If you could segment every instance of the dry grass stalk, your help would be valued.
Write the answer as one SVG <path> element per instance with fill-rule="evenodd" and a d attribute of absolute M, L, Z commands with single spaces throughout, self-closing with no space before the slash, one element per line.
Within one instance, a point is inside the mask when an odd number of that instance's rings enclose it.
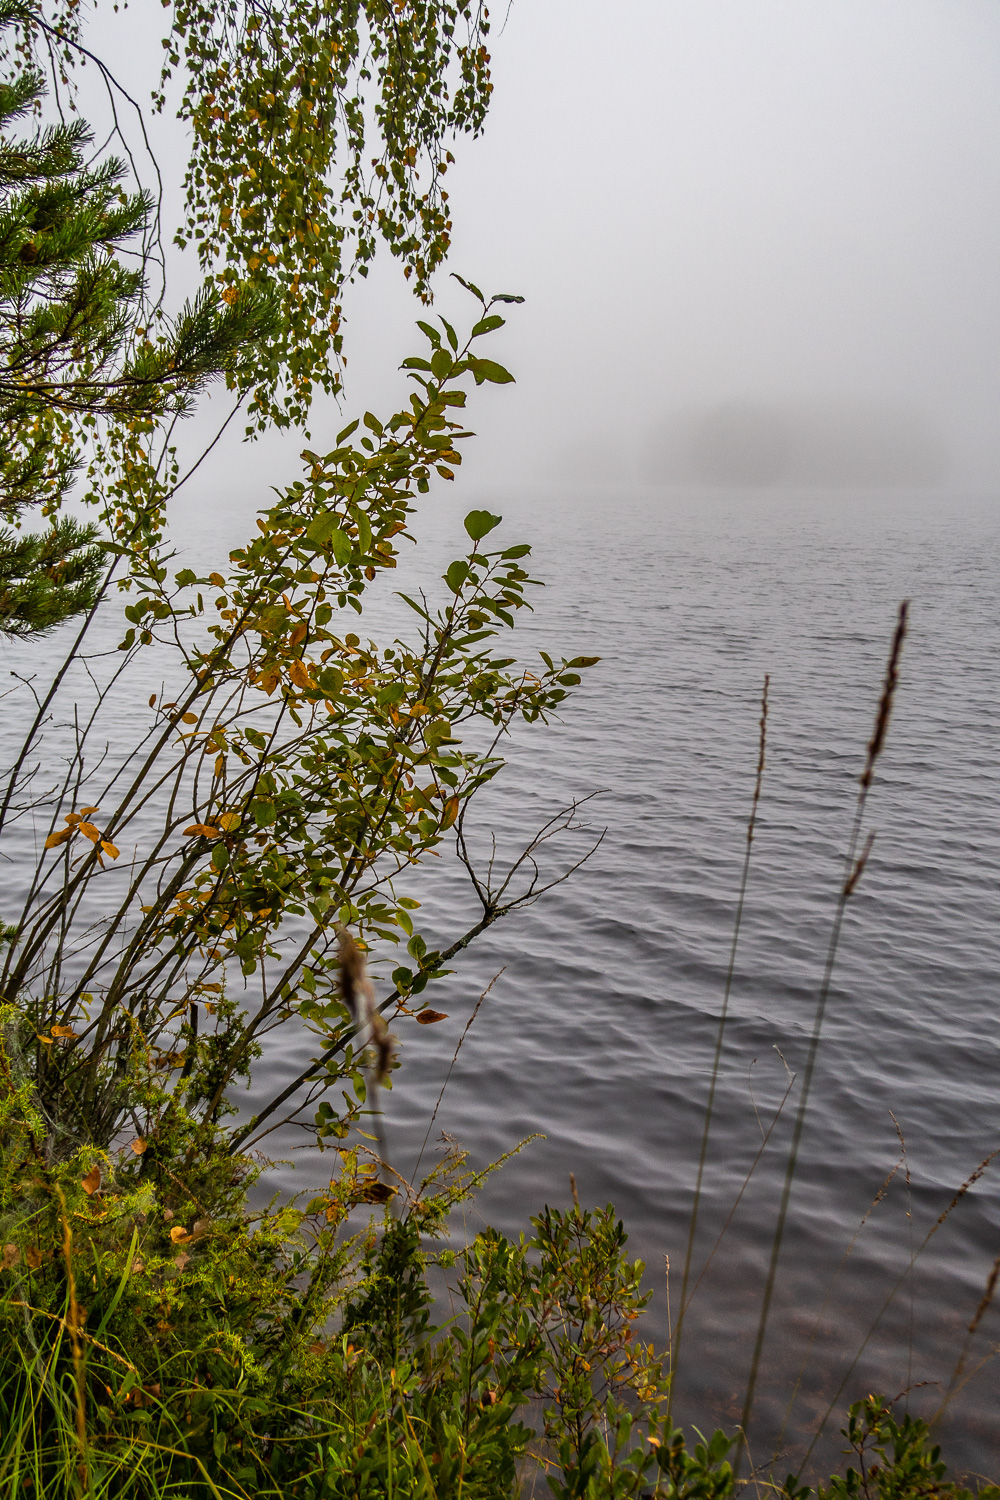
<path fill-rule="evenodd" d="M 898 683 L 898 668 L 908 623 L 909 601 L 904 599 L 899 606 L 896 627 L 890 651 L 883 687 L 872 736 L 867 748 L 866 764 L 860 779 L 862 790 L 867 791 L 873 779 L 875 766 L 883 748 Z"/>
<path fill-rule="evenodd" d="M 375 1053 L 373 1071 L 376 1083 L 382 1084 L 389 1074 L 394 1054 L 394 1041 L 383 1016 L 377 1007 L 375 993 L 367 968 L 365 954 L 342 924 L 336 923 L 336 931 L 339 943 L 340 981 L 342 995 L 356 1025 L 368 1029 L 370 1043 Z"/>
<path fill-rule="evenodd" d="M 707 1154 L 723 1045 L 749 873 L 753 841 L 765 767 L 768 708 L 769 677 L 766 673 L 763 684 L 759 725 L 759 749 L 755 783 L 747 829 L 747 839 L 721 1010 L 717 1032 L 708 1099 L 706 1103 L 705 1116 L 694 1195 L 688 1230 L 677 1327 L 673 1343 L 673 1366 L 675 1371 L 679 1359 L 684 1321 L 690 1299 L 688 1294 Z M 673 1388 L 671 1384 L 667 1416 L 672 1411 Z"/>

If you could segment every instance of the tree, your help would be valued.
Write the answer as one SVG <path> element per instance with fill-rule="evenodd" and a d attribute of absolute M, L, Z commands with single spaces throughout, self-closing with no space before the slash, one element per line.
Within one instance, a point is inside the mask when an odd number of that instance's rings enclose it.
<path fill-rule="evenodd" d="M 93 137 L 83 120 L 55 124 L 24 140 L 11 134 L 16 122 L 41 107 L 44 91 L 41 73 L 28 66 L 0 85 L 0 418 L 5 436 L 0 458 L 0 517 L 19 525 L 24 512 L 36 508 L 53 520 L 42 536 L 0 533 L 0 629 L 9 634 L 34 633 L 92 606 L 106 565 L 98 528 L 57 514 L 81 466 L 88 432 L 100 420 L 110 425 L 175 417 L 188 409 L 195 395 L 213 376 L 237 370 L 254 343 L 277 325 L 273 305 L 261 291 L 247 288 L 227 304 L 206 290 L 152 340 L 140 322 L 146 295 L 143 256 L 133 269 L 120 263 L 129 241 L 147 231 L 152 207 L 149 193 L 123 193 L 126 165 L 114 156 L 85 168 L 83 157 Z M 0 32 L 32 18 L 20 0 L 0 3 Z"/>
<path fill-rule="evenodd" d="M 184 237 L 198 239 L 208 290 L 173 324 L 158 309 L 155 340 L 144 284 L 103 256 L 92 354 L 60 341 L 33 394 L 56 431 L 74 391 L 89 390 L 87 477 L 126 596 L 120 650 L 76 664 L 90 621 L 39 703 L 0 796 L 0 846 L 22 861 L 0 936 L 0 1217 L 47 1227 L 44 1247 L 25 1241 L 24 1267 L 41 1272 L 25 1344 L 13 1333 L 13 1360 L 47 1343 L 53 1318 L 69 1338 L 52 1351 L 41 1408 L 55 1422 L 62 1390 L 76 1414 L 71 1486 L 89 1474 L 89 1412 L 112 1386 L 87 1384 L 87 1351 L 126 1326 L 175 1383 L 245 1386 L 257 1339 L 274 1349 L 278 1306 L 294 1332 L 314 1327 L 344 1266 L 332 1230 L 297 1261 L 280 1215 L 250 1236 L 244 1195 L 260 1146 L 279 1128 L 297 1127 L 318 1147 L 344 1145 L 394 1065 L 389 1027 L 442 1022 L 425 994 L 475 936 L 569 872 L 542 874 L 541 851 L 562 833 L 576 834 L 575 807 L 554 816 L 506 870 L 478 859 L 469 806 L 502 769 L 501 743 L 514 722 L 541 723 L 555 712 L 592 658 L 519 660 L 505 640 L 529 600 L 528 543 L 491 543 L 502 518 L 479 509 L 465 515 L 461 554 L 409 604 L 414 628 L 406 639 L 362 636 L 366 595 L 395 564 L 419 495 L 455 477 L 468 437 L 462 418 L 471 387 L 507 385 L 513 377 L 480 350 L 517 296 L 485 297 L 469 282 L 474 318 L 466 337 L 444 319 L 422 323 L 423 352 L 406 361 L 413 393 L 401 411 L 347 423 L 329 451 L 303 450 L 301 471 L 265 506 L 241 548 L 177 571 L 171 556 L 166 502 L 179 483 L 170 416 L 204 373 L 191 356 L 191 385 L 166 388 L 165 340 L 182 351 L 187 318 L 221 329 L 267 300 L 277 320 L 224 368 L 237 407 L 246 402 L 251 427 L 304 421 L 314 389 L 340 383 L 339 286 L 369 259 L 379 233 L 405 261 L 421 294 L 447 243 L 443 133 L 477 126 L 488 95 L 479 14 L 443 2 L 315 6 L 295 0 L 276 18 L 254 8 L 174 12 L 172 66 L 187 58 L 186 110 L 196 127 Z M 50 186 L 90 217 L 81 259 L 35 293 L 41 350 L 95 244 L 116 247 L 151 208 L 135 195 L 111 213 L 120 178 L 67 158 Z M 198 1278 L 209 1269 L 197 1247 L 223 1223 L 239 1253 L 210 1269 L 224 1306 L 234 1280 L 267 1293 L 267 1266 L 281 1265 L 273 1301 L 254 1302 L 225 1359 L 226 1330 L 193 1334 L 169 1309 L 206 1306 Z M 470 878 L 480 912 L 436 947 L 419 930 L 419 864 L 450 842 Z M 94 1282 L 145 1275 L 129 1246 L 148 1222 L 155 1274 L 137 1297 L 104 1304 L 94 1333 L 84 1329 L 75 1288 L 82 1253 Z M 236 1098 L 277 1029 L 293 1026 L 313 1054 L 241 1119 Z M 31 10 L 21 22 L 21 46 L 56 45 L 68 66 L 83 44 L 76 32 Z M 362 86 L 375 78 L 383 148 L 372 187 L 361 170 L 366 124 Z M 337 1200 L 348 1208 L 392 1197 L 392 1185 L 347 1164 Z M 25 577 L 43 558 L 11 542 L 9 568 Z M 347 160 L 336 195 L 326 182 L 341 131 Z M 432 188 L 418 196 L 414 176 L 420 150 L 433 161 Z M 145 702 L 146 725 L 130 744 L 121 729 Z M 105 589 L 95 618 L 114 618 L 117 595 Z M 468 21 L 476 46 L 453 42 L 458 18 Z M 42 134 L 37 152 L 84 141 Z M 25 829 L 38 834 L 37 858 L 26 859 Z M 458 87 L 449 97 L 444 78 L 457 58 Z M 0 1317 L 14 1312 L 0 1282 Z M 203 1432 L 183 1430 L 178 1453 Z"/>
<path fill-rule="evenodd" d="M 442 179 L 452 158 L 444 139 L 481 128 L 490 93 L 484 9 L 448 0 L 424 0 L 401 7 L 384 1 L 299 0 L 276 11 L 235 0 L 221 7 L 179 1 L 171 15 L 164 78 L 184 70 L 180 116 L 192 129 L 186 219 L 174 232 L 178 246 L 194 245 L 206 280 L 198 297 L 172 320 L 146 286 L 161 229 L 151 192 L 122 192 L 126 168 L 114 156 L 84 170 L 81 155 L 92 134 L 79 118 L 53 126 L 26 143 L 8 138 L 13 122 L 42 105 L 42 63 L 53 73 L 60 108 L 72 108 L 74 70 L 83 59 L 98 64 L 113 100 L 136 102 L 83 43 L 80 7 L 72 1 L 51 11 L 30 0 L 1 0 L 0 49 L 13 73 L 0 94 L 0 317 L 8 334 L 0 346 L 0 413 L 10 438 L 0 461 L 0 513 L 10 522 L 33 504 L 53 518 L 50 532 L 23 545 L 5 533 L 0 549 L 0 629 L 25 634 L 91 606 L 102 575 L 101 541 L 125 558 L 154 545 L 162 535 L 163 508 L 181 479 L 173 444 L 177 420 L 208 380 L 223 374 L 238 404 L 247 404 L 250 432 L 306 421 L 315 389 L 340 390 L 343 341 L 340 296 L 345 277 L 365 273 L 381 237 L 427 299 L 430 275 L 446 255 L 451 227 Z M 100 529 L 66 522 L 55 514 L 84 462 Z M 382 143 L 369 166 L 370 113 Z M 128 270 L 118 258 L 129 249 L 137 263 Z"/>

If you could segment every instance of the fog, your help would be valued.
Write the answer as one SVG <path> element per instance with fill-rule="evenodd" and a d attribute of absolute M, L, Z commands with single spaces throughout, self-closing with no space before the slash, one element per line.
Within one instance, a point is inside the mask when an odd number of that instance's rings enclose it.
<path fill-rule="evenodd" d="M 456 232 L 450 266 L 489 290 L 517 291 L 527 297 L 491 350 L 515 370 L 517 388 L 478 392 L 472 422 L 482 436 L 472 469 L 480 482 L 611 479 L 664 483 L 927 484 L 989 489 L 1000 478 L 1000 9 L 990 0 L 556 0 L 518 0 L 493 16 L 494 104 L 483 140 L 459 143 L 449 181 Z M 387 256 L 347 298 L 349 382 L 344 405 L 385 407 L 402 389 L 394 367 L 420 341 L 411 324 L 420 311 Z M 743 467 L 708 450 L 726 411 L 782 431 L 786 460 Z M 286 473 L 294 440 L 206 465 L 201 480 L 227 487 Z M 438 279 L 440 307 L 463 320 L 466 299 L 443 272 Z M 317 418 L 316 444 L 336 415 Z M 122 21 L 102 21 L 109 40 Z"/>

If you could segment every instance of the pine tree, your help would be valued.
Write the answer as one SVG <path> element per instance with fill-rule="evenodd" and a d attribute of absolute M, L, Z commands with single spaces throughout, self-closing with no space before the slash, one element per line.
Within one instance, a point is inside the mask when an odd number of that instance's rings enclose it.
<path fill-rule="evenodd" d="M 37 129 L 29 139 L 13 134 L 18 122 L 39 108 L 45 92 L 41 74 L 27 67 L 12 79 L 0 82 L 0 519 L 17 528 L 32 509 L 51 520 L 40 536 L 0 532 L 0 632 L 22 635 L 40 631 L 90 607 L 99 589 L 105 559 L 97 527 L 58 515 L 83 462 L 88 433 L 96 424 L 172 416 L 187 409 L 198 390 L 213 377 L 234 367 L 275 322 L 271 302 L 261 291 L 248 289 L 222 301 L 209 284 L 173 323 L 162 318 L 153 338 L 146 329 L 145 242 L 152 206 L 149 194 L 124 192 L 125 164 L 114 157 L 86 167 L 83 157 L 93 138 L 81 119 Z M 24 18 L 23 5 L 0 0 L 0 29 Z"/>

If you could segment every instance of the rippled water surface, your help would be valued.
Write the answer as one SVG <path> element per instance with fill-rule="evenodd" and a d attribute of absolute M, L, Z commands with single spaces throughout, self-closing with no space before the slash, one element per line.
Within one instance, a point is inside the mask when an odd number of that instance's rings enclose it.
<path fill-rule="evenodd" d="M 544 1135 L 490 1180 L 479 1212 L 513 1232 L 542 1202 L 568 1203 L 571 1171 L 586 1202 L 617 1204 L 655 1292 L 649 1315 L 661 1337 L 667 1332 L 664 1256 L 670 1256 L 675 1321 L 688 1219 L 756 763 L 760 689 L 765 671 L 771 678 L 767 768 L 725 1042 L 698 1244 L 700 1267 L 728 1217 L 792 1074 L 803 1064 L 863 759 L 899 600 L 913 601 L 898 700 L 869 811 L 877 842 L 842 935 L 766 1352 L 755 1457 L 775 1439 L 804 1361 L 788 1439 L 872 1388 L 892 1394 L 925 1379 L 947 1384 L 1000 1243 L 996 1168 L 986 1172 L 930 1240 L 907 1276 L 908 1261 L 972 1169 L 1000 1143 L 997 884 L 1000 871 L 1000 618 L 997 606 L 1000 510 L 993 500 L 895 495 L 697 495 L 543 492 L 495 500 L 510 536 L 534 541 L 536 572 L 548 582 L 530 629 L 539 645 L 602 656 L 556 729 L 519 735 L 509 773 L 489 794 L 493 825 L 522 841 L 569 798 L 605 789 L 581 816 L 608 834 L 591 861 L 568 882 L 484 938 L 444 989 L 451 1023 L 404 1036 L 404 1065 L 388 1106 L 390 1148 L 403 1164 L 422 1139 L 463 1022 L 483 985 L 504 968 L 463 1046 L 435 1122 L 487 1162 L 533 1131 Z M 682 1414 L 703 1423 L 739 1417 L 797 1094 L 794 1090 L 690 1310 L 678 1380 Z M 956 1462 L 996 1470 L 998 1383 L 988 1365 L 949 1406 L 944 1433 Z M 461 887 L 442 872 L 432 914 L 442 936 L 456 930 Z M 984 1317 L 964 1374 L 1000 1339 L 1000 1320 Z M 456 530 L 457 512 L 441 509 L 427 517 L 431 547 Z M 941 1385 L 914 1393 L 920 1410 L 936 1408 Z M 907 1159 L 874 1211 L 871 1206 L 902 1152 Z"/>
<path fill-rule="evenodd" d="M 516 734 L 507 773 L 482 797 L 477 847 L 486 852 L 491 826 L 507 854 L 571 799 L 602 791 L 578 816 L 604 842 L 573 878 L 481 938 L 431 1000 L 450 1016 L 441 1026 L 399 1028 L 403 1064 L 386 1104 L 389 1155 L 404 1172 L 416 1160 L 458 1040 L 480 993 L 499 972 L 453 1067 L 431 1136 L 444 1129 L 482 1166 L 535 1132 L 541 1136 L 490 1179 L 469 1219 L 516 1232 L 542 1203 L 567 1204 L 571 1171 L 585 1203 L 616 1203 L 653 1288 L 649 1329 L 667 1337 L 666 1255 L 674 1318 L 754 778 L 762 677 L 771 674 L 767 767 L 723 1051 L 696 1259 L 699 1270 L 732 1216 L 689 1312 L 678 1378 L 679 1416 L 706 1425 L 738 1419 L 803 1065 L 863 759 L 899 599 L 913 601 L 898 700 L 868 814 L 877 841 L 842 934 L 764 1360 L 752 1453 L 763 1459 L 781 1436 L 792 1458 L 823 1413 L 876 1388 L 890 1395 L 926 1380 L 912 1400 L 924 1412 L 940 1404 L 1000 1245 L 999 1158 L 934 1230 L 957 1189 L 1000 1140 L 997 887 L 1000 858 L 998 607 L 1000 501 L 947 496 L 621 493 L 550 490 L 478 498 L 504 515 L 503 541 L 532 540 L 535 573 L 546 580 L 520 649 L 601 656 L 557 725 Z M 948 1405 L 941 1433 L 954 1463 L 996 1473 L 998 1379 L 985 1357 L 1000 1337 L 1000 1318 L 990 1309 L 972 1341 L 962 1376 L 978 1371 Z M 460 871 L 444 859 L 414 891 L 433 939 L 451 940 L 476 918 L 475 901 Z M 461 515 L 476 496 L 430 502 L 406 579 L 431 578 L 461 549 Z M 325 1162 L 303 1156 L 280 1180 L 299 1189 L 320 1181 Z M 386 597 L 372 609 L 371 629 L 402 626 L 405 612 Z M 794 1074 L 799 1076 L 748 1184 L 746 1178 Z M 268 1060 L 269 1082 L 291 1068 L 299 1044 Z M 186 527 L 204 538 L 213 526 L 193 510 Z M 586 846 L 582 831 L 564 843 L 567 862 Z M 820 1451 L 838 1447 L 833 1419 Z"/>

